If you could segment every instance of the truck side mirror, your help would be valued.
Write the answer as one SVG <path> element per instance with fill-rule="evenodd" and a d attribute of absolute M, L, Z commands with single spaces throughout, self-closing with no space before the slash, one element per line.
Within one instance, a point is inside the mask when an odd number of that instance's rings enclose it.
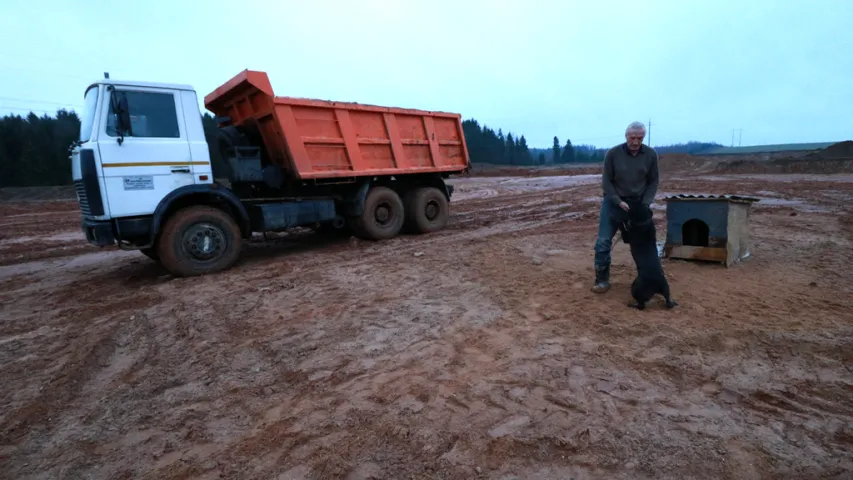
<path fill-rule="evenodd" d="M 125 133 L 132 136 L 131 123 L 127 98 L 125 94 L 114 90 L 111 96 L 111 107 L 116 116 L 116 129 L 119 136 L 117 141 L 120 146 L 123 142 Z"/>
<path fill-rule="evenodd" d="M 117 112 L 119 116 L 118 120 L 122 131 L 126 131 L 130 135 L 132 135 L 131 122 L 129 112 L 128 101 L 126 95 L 121 94 L 118 102 L 119 106 L 119 111 Z"/>

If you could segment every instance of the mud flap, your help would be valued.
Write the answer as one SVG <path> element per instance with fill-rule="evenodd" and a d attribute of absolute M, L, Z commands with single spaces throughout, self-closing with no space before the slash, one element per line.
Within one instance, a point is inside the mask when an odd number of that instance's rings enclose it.
<path fill-rule="evenodd" d="M 364 182 L 359 188 L 351 199 L 344 203 L 344 216 L 349 217 L 357 217 L 363 214 L 365 200 L 368 192 L 371 186 L 370 182 Z"/>
<path fill-rule="evenodd" d="M 81 226 L 88 242 L 93 245 L 101 247 L 107 246 L 115 244 L 116 239 L 112 229 L 112 224 L 108 221 L 97 221 L 84 219 Z"/>

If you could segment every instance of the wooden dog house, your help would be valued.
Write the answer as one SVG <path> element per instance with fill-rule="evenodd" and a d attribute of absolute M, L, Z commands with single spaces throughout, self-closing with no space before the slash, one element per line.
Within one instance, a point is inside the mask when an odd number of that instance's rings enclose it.
<path fill-rule="evenodd" d="M 750 256 L 749 209 L 752 203 L 760 200 L 756 198 L 732 195 L 686 195 L 682 194 L 665 197 L 666 202 L 667 228 L 663 256 L 669 258 L 700 260 L 724 263 L 727 267 Z"/>

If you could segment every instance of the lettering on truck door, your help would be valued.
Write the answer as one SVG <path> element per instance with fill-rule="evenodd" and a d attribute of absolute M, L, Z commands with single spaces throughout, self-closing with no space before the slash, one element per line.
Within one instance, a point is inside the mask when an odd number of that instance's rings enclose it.
<path fill-rule="evenodd" d="M 107 92 L 108 96 L 102 107 L 106 112 L 99 147 L 107 196 L 112 216 L 119 217 L 151 214 L 165 195 L 177 188 L 194 183 L 191 155 L 184 120 L 179 91 L 151 88 L 117 86 Z M 111 96 L 126 97 L 131 126 L 128 131 L 120 132 L 115 128 L 118 123 L 114 108 L 117 102 L 110 101 Z"/>

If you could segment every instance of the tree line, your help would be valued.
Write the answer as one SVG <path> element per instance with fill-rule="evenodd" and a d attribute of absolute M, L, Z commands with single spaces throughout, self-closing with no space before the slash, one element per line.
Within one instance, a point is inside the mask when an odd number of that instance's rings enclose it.
<path fill-rule="evenodd" d="M 0 187 L 68 185 L 72 183 L 69 148 L 79 136 L 80 118 L 75 112 L 62 109 L 52 116 L 46 114 L 39 116 L 32 112 L 27 115 L 7 115 L 0 118 Z M 463 131 L 472 163 L 527 166 L 572 163 L 593 163 L 602 161 L 606 150 L 589 145 L 576 145 L 566 138 L 564 142 L 555 136 L 551 148 L 531 148 L 523 134 L 505 133 L 500 128 L 496 131 L 471 118 L 463 121 Z M 210 113 L 204 113 L 202 119 L 212 161 L 214 168 L 223 163 L 216 145 L 217 125 Z M 659 153 L 695 153 L 708 148 L 721 146 L 713 143 L 689 142 L 685 144 L 655 147 Z"/>
<path fill-rule="evenodd" d="M 570 163 L 591 163 L 603 161 L 604 154 L 607 149 L 599 149 L 590 145 L 573 145 L 570 139 L 566 139 L 565 145 L 561 143 L 558 137 L 554 136 L 552 149 L 530 148 L 523 134 L 516 136 L 511 132 L 503 133 L 502 129 L 495 130 L 485 125 L 481 126 L 477 120 L 473 119 L 463 120 L 463 130 L 472 163 L 487 163 L 499 165 L 509 165 L 528 166 Z"/>
<path fill-rule="evenodd" d="M 563 144 L 557 135 L 553 137 L 553 144 L 551 148 L 529 148 L 524 135 L 515 136 L 509 131 L 505 136 L 501 128 L 496 131 L 485 125 L 481 126 L 476 119 L 463 120 L 463 130 L 472 163 L 485 163 L 501 165 L 531 166 L 576 163 L 598 163 L 603 161 L 608 148 L 598 148 L 592 145 L 574 144 L 567 138 Z M 690 142 L 654 147 L 659 154 L 670 153 L 678 153 L 695 154 L 708 149 L 723 146 L 717 143 L 692 141 Z"/>
<path fill-rule="evenodd" d="M 6 115 L 0 119 L 0 187 L 20 187 L 68 185 L 73 184 L 70 161 L 70 147 L 79 138 L 80 118 L 74 111 L 69 111 L 62 109 L 54 116 L 45 115 L 39 116 L 32 112 L 27 115 Z M 202 117 L 205 134 L 214 168 L 224 163 L 216 146 L 217 125 L 212 115 L 205 113 Z"/>

